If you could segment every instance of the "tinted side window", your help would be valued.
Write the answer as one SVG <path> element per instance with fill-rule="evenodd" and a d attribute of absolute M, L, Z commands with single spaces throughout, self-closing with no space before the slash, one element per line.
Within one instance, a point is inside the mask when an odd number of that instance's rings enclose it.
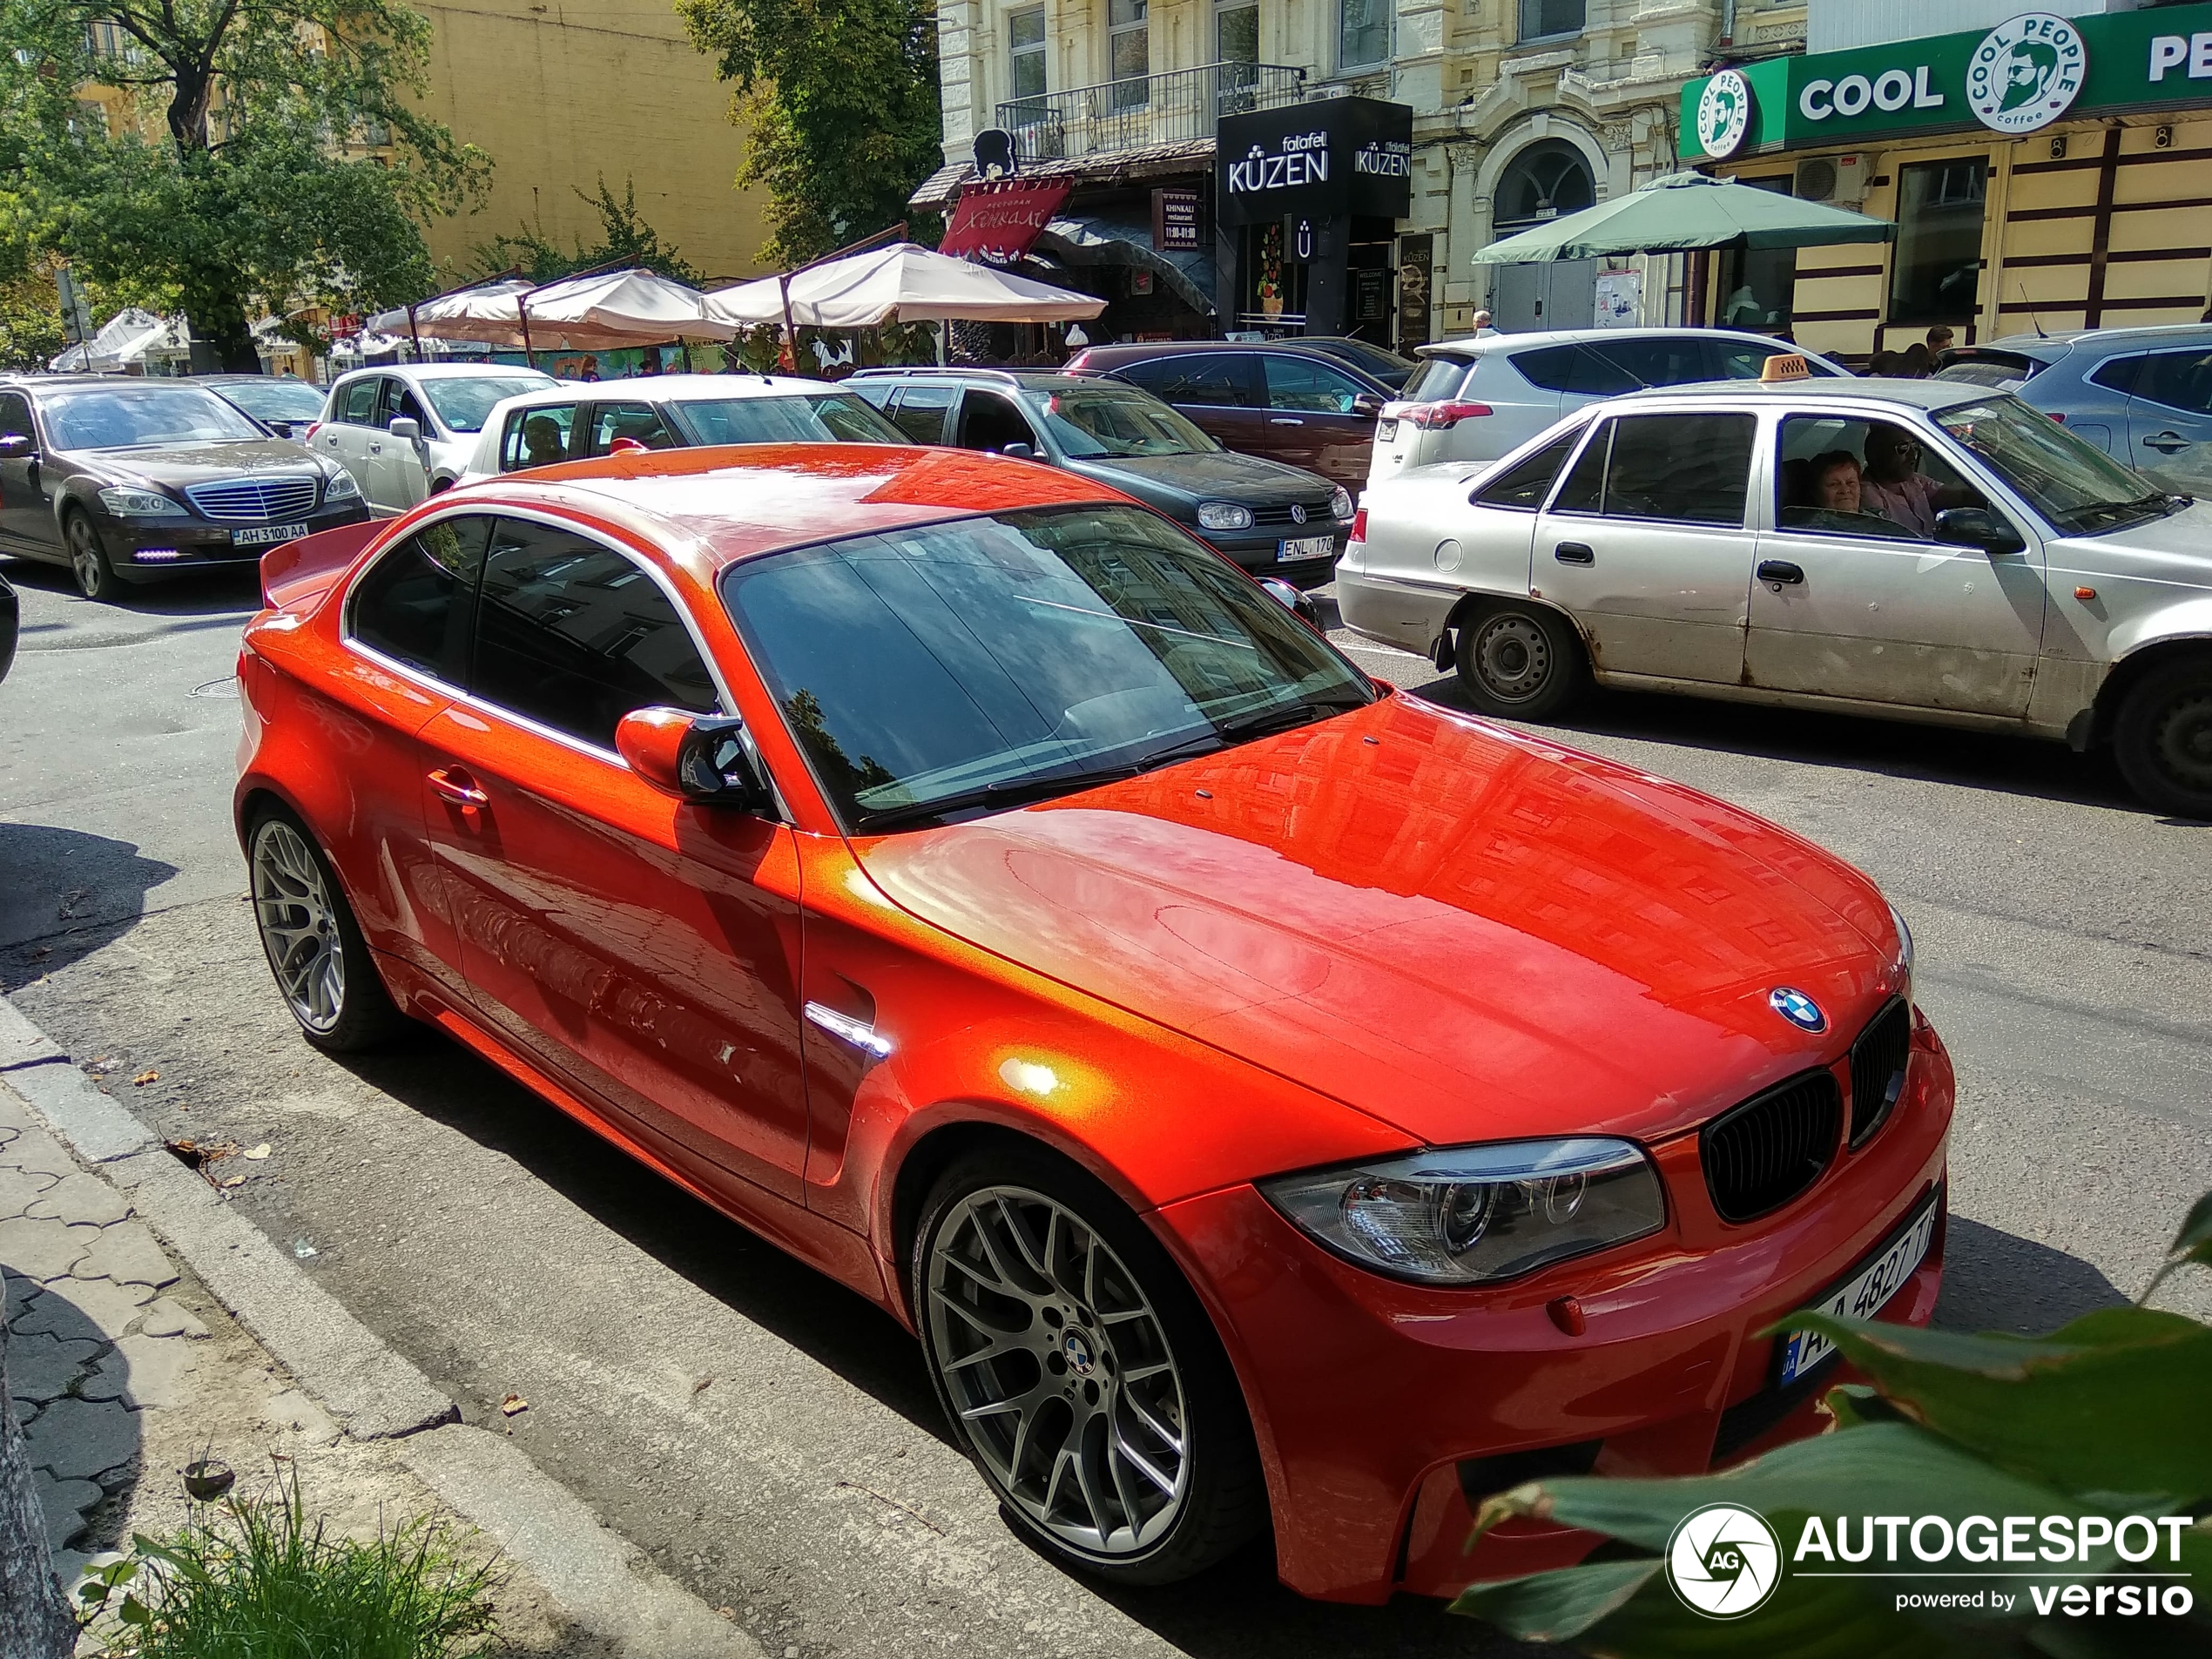
<path fill-rule="evenodd" d="M 2141 368 L 2133 388 L 2133 395 L 2188 414 L 2212 415 L 2212 352 L 2191 350 L 2154 354 L 2141 359 Z"/>
<path fill-rule="evenodd" d="M 672 604 L 647 572 L 623 555 L 567 530 L 522 521 L 501 520 L 485 564 L 470 685 L 477 697 L 609 751 L 620 718 L 635 709 L 662 705 L 706 712 L 718 705 L 713 679 Z"/>
<path fill-rule="evenodd" d="M 1704 343 L 1709 355 L 1705 371 L 1705 378 L 1735 380 L 1759 380 L 1767 361 L 1786 348 L 1730 341 L 1716 341 Z M 1817 364 L 1807 363 L 1815 375 L 1824 375 L 1828 372 Z"/>
<path fill-rule="evenodd" d="M 1602 509 L 1606 465 L 1617 421 L 1608 421 L 1582 449 L 1554 503 L 1554 511 L 1595 514 Z"/>
<path fill-rule="evenodd" d="M 1606 476 L 1602 510 L 1604 515 L 1696 523 L 1737 525 L 1743 523 L 1756 421 L 1752 415 L 1638 415 L 1617 418 Z"/>
<path fill-rule="evenodd" d="M 1114 372 L 1171 404 L 1217 407 L 1248 406 L 1258 401 L 1251 373 L 1251 360 L 1247 354 L 1230 353 L 1178 354 L 1124 367 Z"/>
<path fill-rule="evenodd" d="M 345 388 L 335 417 L 343 423 L 367 426 L 374 423 L 375 405 L 381 384 L 381 377 L 370 375 L 349 383 Z"/>
<path fill-rule="evenodd" d="M 2130 394 L 2134 390 L 2145 358 L 2140 355 L 2114 358 L 2099 366 L 2088 377 L 2093 381 L 2125 395 Z"/>
<path fill-rule="evenodd" d="M 430 524 L 381 557 L 364 576 L 353 594 L 352 633 L 356 639 L 389 657 L 455 685 L 467 683 L 467 658 L 477 587 L 491 520 L 466 516 Z"/>
<path fill-rule="evenodd" d="M 1038 437 L 1028 421 L 1008 399 L 994 393 L 970 389 L 965 395 L 961 413 L 959 446 L 968 449 L 996 450 L 1016 442 L 1036 447 Z"/>
<path fill-rule="evenodd" d="M 1517 464 L 1476 494 L 1475 501 L 1485 505 L 1534 511 L 1541 506 L 1553 482 L 1582 435 L 1579 428 L 1561 437 Z"/>
<path fill-rule="evenodd" d="M 22 436 L 30 438 L 36 447 L 37 438 L 28 400 L 18 394 L 0 394 L 0 436 Z"/>
<path fill-rule="evenodd" d="M 1272 355 L 1263 358 L 1269 407 L 1278 409 L 1347 414 L 1352 411 L 1354 401 L 1363 389 L 1357 381 L 1335 369 L 1311 360 Z"/>
<path fill-rule="evenodd" d="M 594 457 L 610 454 L 615 441 L 627 438 L 653 450 L 678 447 L 678 442 L 663 420 L 658 410 L 648 403 L 600 404 L 594 411 L 587 454 Z"/>
<path fill-rule="evenodd" d="M 436 436 L 437 428 L 427 415 L 414 392 L 402 382 L 388 379 L 386 382 L 386 401 L 379 422 L 387 428 L 392 419 L 402 417 L 415 420 L 424 436 Z"/>
<path fill-rule="evenodd" d="M 1658 386 L 1691 383 L 1713 377 L 1717 367 L 1710 352 L 1711 341 L 1674 335 L 1656 335 L 1606 342 L 1594 348 L 1634 385 Z"/>
<path fill-rule="evenodd" d="M 571 404 L 554 407 L 535 407 L 510 411 L 505 418 L 500 453 L 502 472 L 551 464 L 568 459 L 577 406 Z"/>
<path fill-rule="evenodd" d="M 1510 360 L 1514 368 L 1531 384 L 1541 389 L 1581 395 L 1599 396 L 1616 395 L 1637 389 L 1641 382 L 1624 374 L 1619 365 L 1605 358 L 1588 346 L 1578 343 L 1539 348 L 1514 354 Z"/>
<path fill-rule="evenodd" d="M 1467 376 L 1471 365 L 1460 360 L 1440 355 L 1424 359 L 1408 379 L 1400 395 L 1402 400 L 1415 401 L 1445 401 L 1457 395 Z"/>
<path fill-rule="evenodd" d="M 916 442 L 933 445 L 944 443 L 946 416 L 955 401 L 956 388 L 944 386 L 911 386 L 903 389 L 892 418 L 894 425 Z"/>

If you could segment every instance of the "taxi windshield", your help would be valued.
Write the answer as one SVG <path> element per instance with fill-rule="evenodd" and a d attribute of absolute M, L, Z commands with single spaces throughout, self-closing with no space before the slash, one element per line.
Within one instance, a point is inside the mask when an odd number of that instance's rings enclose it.
<path fill-rule="evenodd" d="M 2173 498 L 2141 475 L 2122 466 L 2061 424 L 2016 398 L 2006 395 L 1937 411 L 1934 418 L 1946 432 L 1956 439 L 2065 535 L 2091 535 L 2165 515 Z"/>

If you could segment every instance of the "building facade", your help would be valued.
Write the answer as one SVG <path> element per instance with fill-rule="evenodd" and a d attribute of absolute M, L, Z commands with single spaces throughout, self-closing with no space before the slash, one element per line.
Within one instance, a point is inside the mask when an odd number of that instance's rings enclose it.
<path fill-rule="evenodd" d="M 917 208 L 946 209 L 974 177 L 977 134 L 1008 132 L 1022 177 L 1064 181 L 1070 193 L 1035 246 L 1040 273 L 1109 298 L 1105 336 L 1239 331 L 1352 333 L 1399 347 L 1467 331 L 1478 306 L 1492 308 L 1502 327 L 1534 327 L 1663 320 L 1678 314 L 1683 294 L 1679 260 L 1548 266 L 1475 267 L 1473 253 L 1499 236 L 1625 192 L 1677 166 L 1681 87 L 1718 60 L 1803 47 L 1805 6 L 1705 0 L 947 0 L 941 10 L 945 166 L 916 192 Z M 1327 151 L 1343 194 L 1339 232 L 1318 221 L 1302 251 L 1298 213 L 1273 216 L 1231 204 L 1228 169 L 1253 158 L 1247 135 L 1259 135 L 1263 159 L 1297 169 L 1281 142 L 1334 145 L 1329 118 L 1304 131 L 1285 109 L 1355 98 L 1401 109 L 1408 131 L 1403 170 L 1344 178 L 1360 150 Z"/>

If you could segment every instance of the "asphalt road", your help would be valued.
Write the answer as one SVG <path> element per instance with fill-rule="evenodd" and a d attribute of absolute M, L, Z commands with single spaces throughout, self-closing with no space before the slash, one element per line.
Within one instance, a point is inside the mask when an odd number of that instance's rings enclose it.
<path fill-rule="evenodd" d="M 238 713 L 229 678 L 251 589 L 227 579 L 147 591 L 120 609 L 83 604 L 56 570 L 15 563 L 27 625 L 17 670 L 0 689 L 0 987 L 162 1132 L 274 1146 L 233 1200 L 371 1326 L 460 1399 L 470 1420 L 500 1427 L 711 1606 L 729 1606 L 773 1654 L 1013 1656 L 1061 1652 L 1340 1657 L 1509 1651 L 1426 1602 L 1365 1610 L 1308 1605 L 1278 1589 L 1261 1551 L 1178 1590 L 1104 1598 L 1015 1544 L 941 1428 L 914 1345 L 882 1315 L 671 1190 L 469 1055 L 428 1034 L 403 1052 L 341 1066 L 300 1043 L 267 981 L 226 816 Z M 1558 737 L 1740 802 L 1836 848 L 1880 880 L 1918 934 L 1920 999 L 1951 1044 L 1960 1076 L 1945 1324 L 2033 1331 L 2139 1291 L 2188 1201 L 2212 1184 L 2212 826 L 2161 819 L 2133 805 L 2107 763 L 2042 745 L 1656 698 L 1601 696 Z M 1407 689 L 1453 702 L 1455 688 L 1417 658 L 1360 649 L 1362 664 Z M 2212 1297 L 2188 1287 L 2171 1305 L 2212 1313 Z M 510 1424 L 497 1406 L 510 1393 L 529 1402 Z"/>

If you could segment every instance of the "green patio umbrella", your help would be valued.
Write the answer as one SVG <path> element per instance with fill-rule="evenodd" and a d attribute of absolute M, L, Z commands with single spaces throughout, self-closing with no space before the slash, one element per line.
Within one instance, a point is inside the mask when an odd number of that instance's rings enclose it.
<path fill-rule="evenodd" d="M 1661 176 L 1642 189 L 1494 242 L 1473 255 L 1476 264 L 1511 264 L 1583 260 L 1606 256 L 1723 248 L 1769 249 L 1890 240 L 1895 235 L 1895 223 L 1797 199 L 1789 194 L 1691 172 Z"/>

